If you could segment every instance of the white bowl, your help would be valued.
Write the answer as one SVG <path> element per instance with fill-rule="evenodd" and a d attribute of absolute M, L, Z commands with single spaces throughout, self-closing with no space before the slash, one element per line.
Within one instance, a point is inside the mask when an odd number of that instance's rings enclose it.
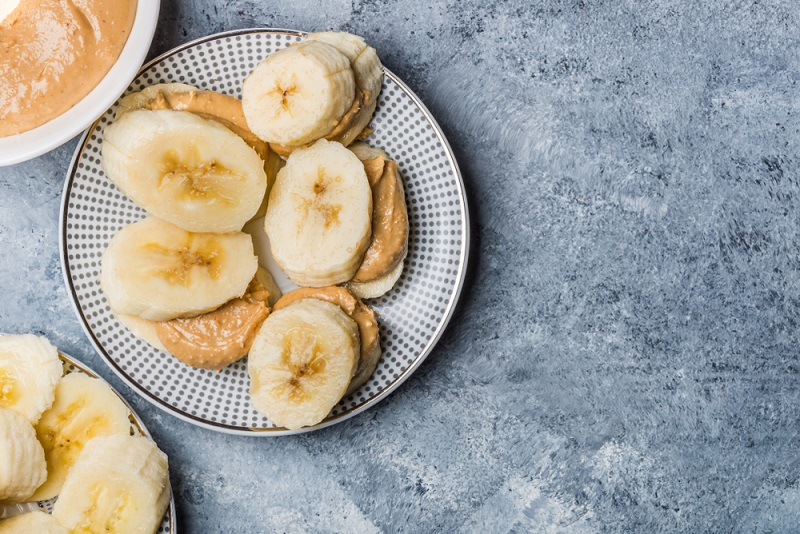
<path fill-rule="evenodd" d="M 128 39 L 119 57 L 110 70 L 95 88 L 74 106 L 61 115 L 34 129 L 18 134 L 6 137 L 0 137 L 0 166 L 10 165 L 31 159 L 65 143 L 90 125 L 113 104 L 125 90 L 136 75 L 143 63 L 153 38 L 159 14 L 160 0 L 138 0 L 134 22 Z"/>

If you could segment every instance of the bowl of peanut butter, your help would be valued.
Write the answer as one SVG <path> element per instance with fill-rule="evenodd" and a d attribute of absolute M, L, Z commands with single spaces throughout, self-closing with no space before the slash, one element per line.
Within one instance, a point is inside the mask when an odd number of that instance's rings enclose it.
<path fill-rule="evenodd" d="M 36 157 L 64 143 L 86 128 L 115 102 L 138 72 L 150 47 L 158 19 L 161 0 L 0 0 L 0 166 L 15 164 Z"/>

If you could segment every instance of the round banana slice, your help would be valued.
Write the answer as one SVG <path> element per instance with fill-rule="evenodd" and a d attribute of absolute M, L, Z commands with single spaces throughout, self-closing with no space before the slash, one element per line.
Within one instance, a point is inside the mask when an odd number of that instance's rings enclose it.
<path fill-rule="evenodd" d="M 0 408 L 0 501 L 7 500 L 22 502 L 28 500 L 37 488 L 44 482 L 47 475 L 45 456 L 42 446 L 36 439 L 36 434 L 32 425 L 25 417 L 11 410 Z"/>
<path fill-rule="evenodd" d="M 57 386 L 55 401 L 52 407 L 44 413 L 36 426 L 36 434 L 43 447 L 47 465 L 47 479 L 34 493 L 32 500 L 44 500 L 52 498 L 60 493 L 66 477 L 89 440 L 97 436 L 117 434 L 129 435 L 131 431 L 130 411 L 109 386 L 101 380 L 77 373 L 72 373 L 64 377 Z"/>
<path fill-rule="evenodd" d="M 101 272 L 101 285 L 115 313 L 133 315 L 146 319 L 158 321 L 195 316 L 215 309 L 231 299 L 243 295 L 258 266 L 250 235 L 240 232 L 226 234 L 192 233 L 154 217 L 149 217 L 124 228 L 114 236 L 102 259 Z"/>
<path fill-rule="evenodd" d="M 301 145 L 325 136 L 335 128 L 341 118 L 351 106 L 355 97 L 355 78 L 349 59 L 336 48 L 323 42 L 308 41 L 275 52 L 262 61 L 244 82 L 242 90 L 242 102 L 245 116 L 250 129 L 266 142 L 290 145 Z"/>
<path fill-rule="evenodd" d="M 51 515 L 41 511 L 34 511 L 8 519 L 4 519 L 0 520 L 0 534 L 23 534 L 27 533 L 44 534 L 69 534 L 69 532 Z"/>
<path fill-rule="evenodd" d="M 255 339 L 249 355 L 248 370 L 251 380 L 250 394 L 255 408 L 277 425 L 290 429 L 295 429 L 316 424 L 323 420 L 345 393 L 358 365 L 360 341 L 356 323 L 337 305 L 311 298 L 300 300 L 285 308 L 271 314 L 263 324 Z"/>
<path fill-rule="evenodd" d="M 262 159 L 243 139 L 218 122 L 205 119 L 187 111 L 159 110 L 135 110 L 125 113 L 106 129 L 102 150 L 103 169 L 108 176 L 129 198 L 148 212 L 189 231 L 220 233 L 238 231 L 257 212 L 266 192 L 267 180 Z"/>
<path fill-rule="evenodd" d="M 290 279 L 298 285 L 318 287 L 339 284 L 352 278 L 362 262 L 371 237 L 372 194 L 363 165 L 355 155 L 338 143 L 319 140 L 310 147 L 294 151 L 280 172 L 271 193 L 265 220 L 265 227 L 274 259 Z"/>
<path fill-rule="evenodd" d="M 168 459 L 152 440 L 143 436 L 119 434 L 94 438 L 87 442 L 67 477 L 61 494 L 53 509 L 53 517 L 72 532 L 84 532 L 155 533 L 169 504 Z"/>
<path fill-rule="evenodd" d="M 41 415 L 53 402 L 56 385 L 61 378 L 63 370 L 56 348 L 45 338 L 29 334 L 23 335 L 0 335 L 0 406 L 17 412 L 35 424 Z"/>

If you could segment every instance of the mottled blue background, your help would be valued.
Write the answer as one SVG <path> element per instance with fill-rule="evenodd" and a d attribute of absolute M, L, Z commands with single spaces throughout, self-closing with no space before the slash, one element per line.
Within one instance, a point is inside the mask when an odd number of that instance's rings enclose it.
<path fill-rule="evenodd" d="M 59 196 L 75 141 L 31 162 L 0 170 L 0 288 L 0 331 L 42 333 L 98 370 L 131 400 L 169 456 L 180 521 L 185 532 L 732 532 L 792 532 L 800 525 L 799 401 L 800 203 L 800 12 L 795 1 L 467 1 L 443 3 L 414 0 L 345 1 L 165 0 L 151 56 L 212 32 L 257 26 L 310 30 L 341 29 L 365 35 L 388 66 L 420 94 L 448 135 L 463 170 L 474 221 L 470 276 L 454 321 L 425 365 L 388 400 L 350 421 L 309 435 L 275 439 L 231 437 L 202 430 L 161 413 L 119 382 L 93 351 L 74 316 L 61 277 L 57 246 Z"/>

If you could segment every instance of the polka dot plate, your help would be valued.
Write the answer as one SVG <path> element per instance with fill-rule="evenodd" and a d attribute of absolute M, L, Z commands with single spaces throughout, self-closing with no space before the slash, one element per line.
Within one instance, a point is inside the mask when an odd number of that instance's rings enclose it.
<path fill-rule="evenodd" d="M 64 368 L 64 374 L 77 373 L 83 373 L 91 377 L 103 379 L 96 374 L 76 359 L 62 353 L 58 353 Z M 176 532 L 176 519 L 174 499 L 171 496 L 170 505 L 157 532 L 159 534 L 168 534 Z M 129 409 L 131 414 L 130 417 L 132 426 L 136 428 L 141 434 L 152 438 L 144 424 L 125 399 L 114 390 L 117 395 Z M 48 513 L 52 513 L 53 508 L 58 497 L 37 503 L 38 508 Z M 20 509 L 19 512 L 32 511 L 32 509 L 28 509 L 24 510 Z"/>
<path fill-rule="evenodd" d="M 135 338 L 113 315 L 99 285 L 101 257 L 111 238 L 123 227 L 143 218 L 146 214 L 119 191 L 103 173 L 100 158 L 104 130 L 113 120 L 117 105 L 108 110 L 83 136 L 68 172 L 62 202 L 60 245 L 65 281 L 79 319 L 93 345 L 116 374 L 142 396 L 173 415 L 203 427 L 229 433 L 266 436 L 296 433 L 321 428 L 354 416 L 380 401 L 407 379 L 432 350 L 451 317 L 464 281 L 468 248 L 468 214 L 463 185 L 453 154 L 437 123 L 415 94 L 388 69 L 367 143 L 384 148 L 398 164 L 405 183 L 410 223 L 409 249 L 404 272 L 393 290 L 380 298 L 367 301 L 379 315 L 382 356 L 375 373 L 365 385 L 341 401 L 321 424 L 295 431 L 277 427 L 253 408 L 249 396 L 249 380 L 245 359 L 217 372 L 193 368 Z M 239 97 L 242 81 L 266 55 L 300 40 L 304 34 L 298 31 L 259 29 L 216 34 L 179 47 L 148 63 L 129 87 L 126 94 L 157 83 L 181 82 Z M 271 269 L 282 290 L 290 289 L 284 276 L 276 270 L 262 239 L 254 235 L 261 263 Z"/>

